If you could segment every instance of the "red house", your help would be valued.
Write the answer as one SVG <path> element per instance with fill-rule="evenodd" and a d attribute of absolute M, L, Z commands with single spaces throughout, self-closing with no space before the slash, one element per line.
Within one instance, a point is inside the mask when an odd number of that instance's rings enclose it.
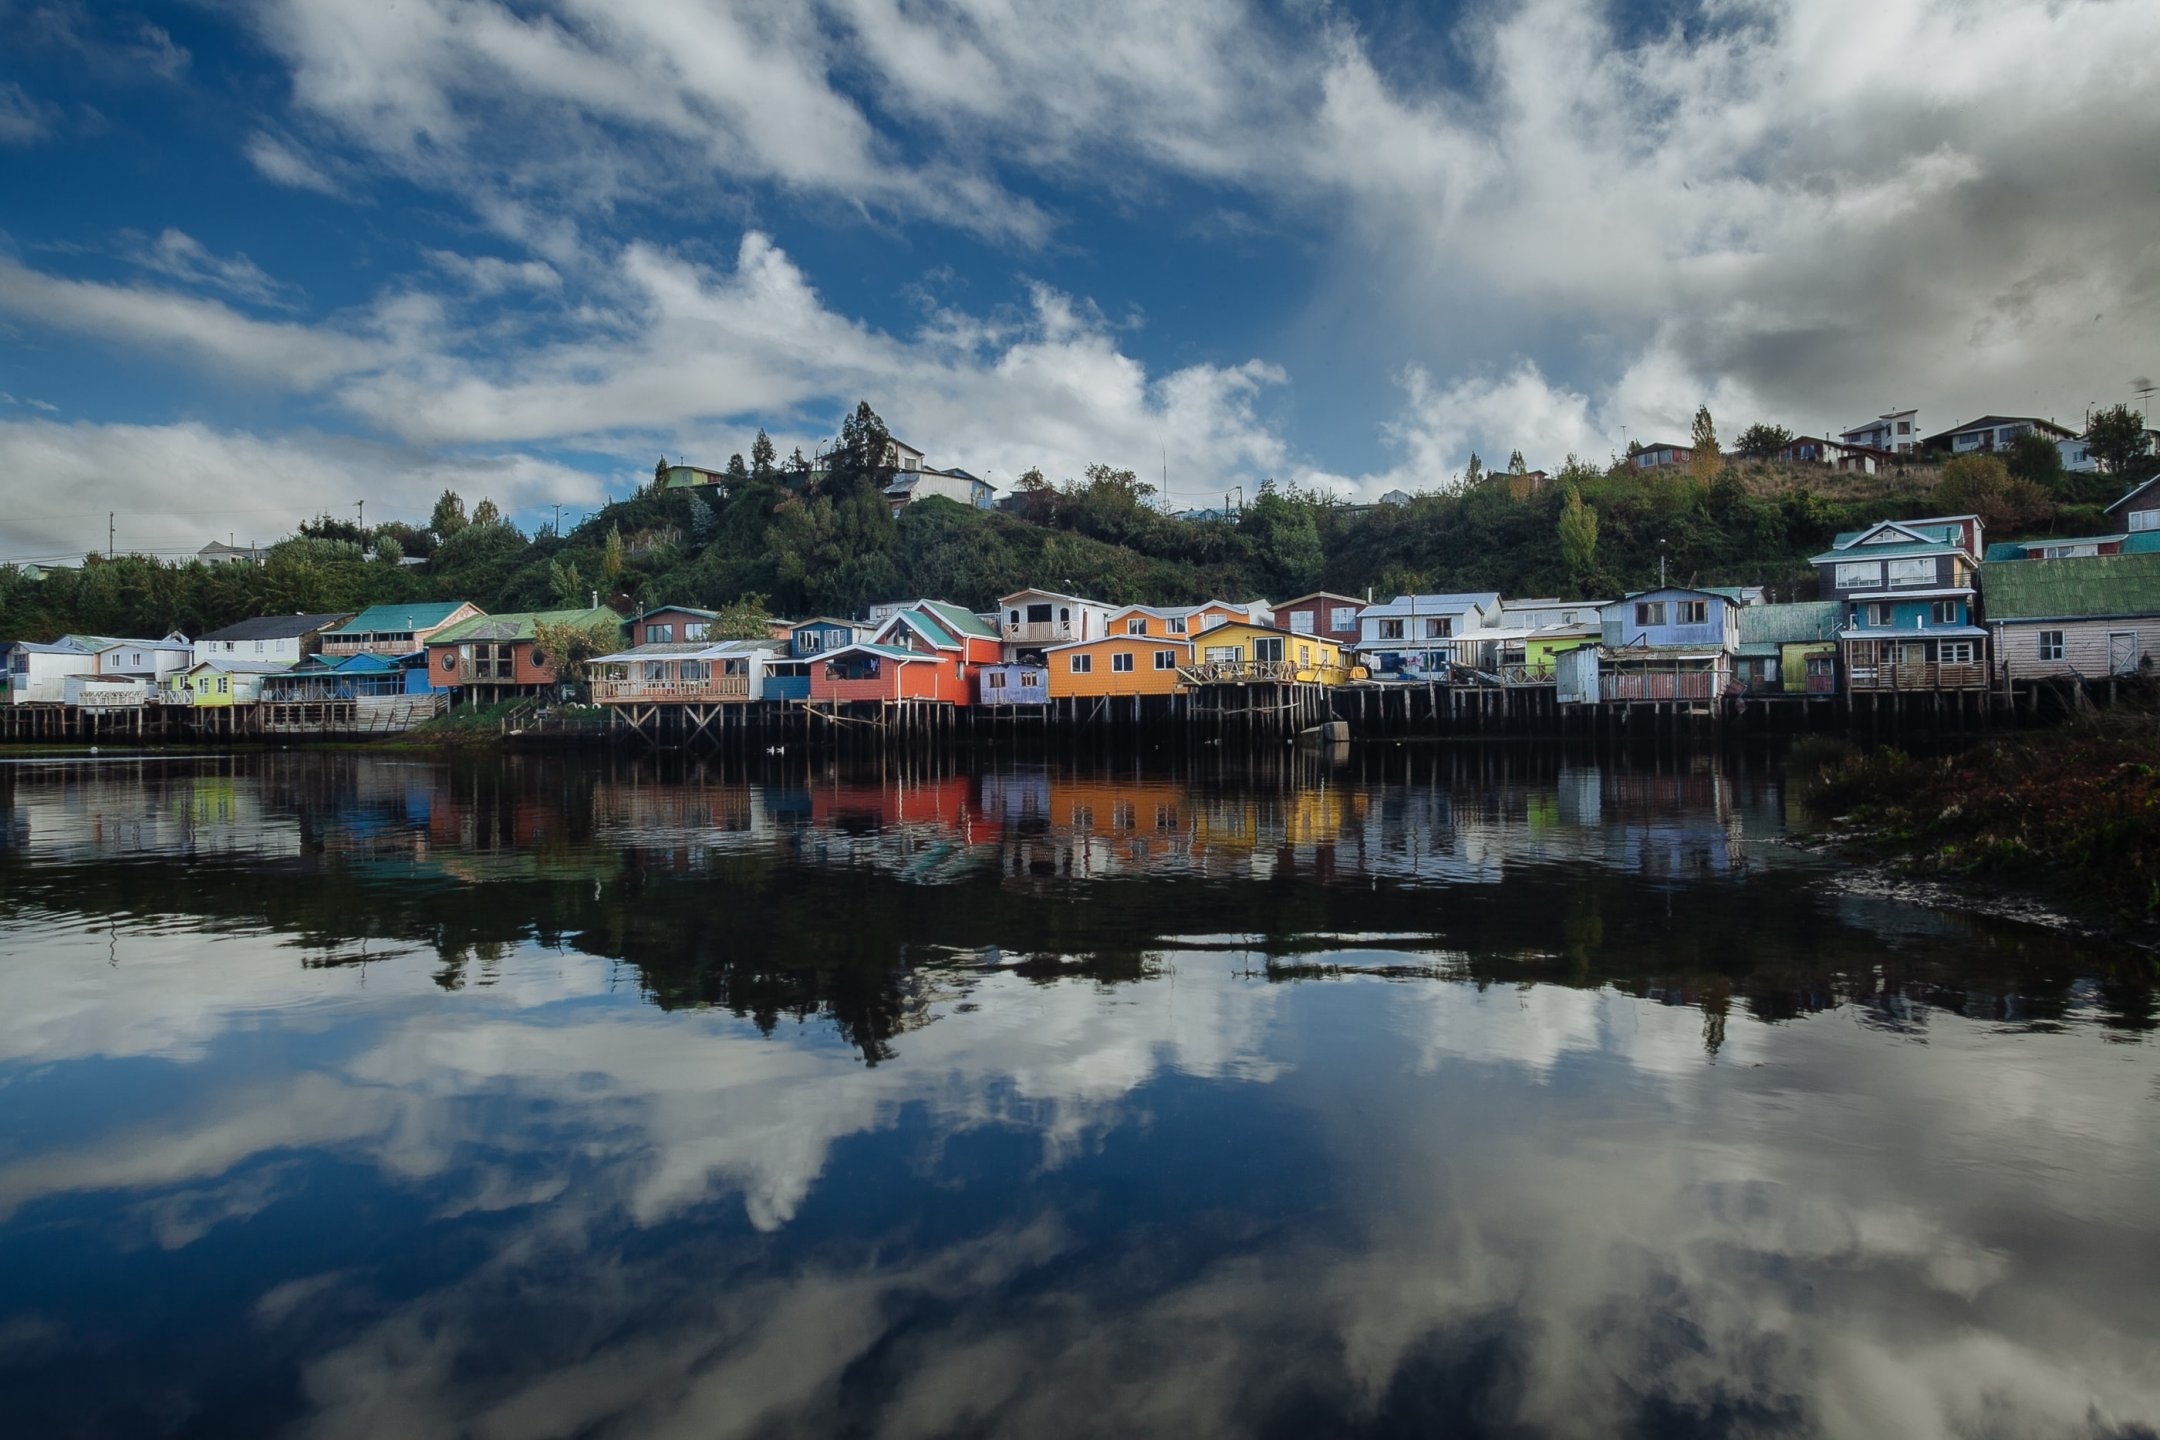
<path fill-rule="evenodd" d="M 1272 607 L 1275 627 L 1299 634 L 1307 634 L 1354 646 L 1360 639 L 1359 615 L 1365 603 L 1354 597 L 1325 592 L 1316 592 Z"/>
<path fill-rule="evenodd" d="M 996 629 L 960 606 L 926 599 L 891 616 L 868 641 L 832 650 L 811 665 L 810 697 L 813 702 L 833 702 L 919 700 L 963 706 L 971 703 L 976 686 L 975 673 L 983 665 L 1001 663 L 1003 649 Z"/>

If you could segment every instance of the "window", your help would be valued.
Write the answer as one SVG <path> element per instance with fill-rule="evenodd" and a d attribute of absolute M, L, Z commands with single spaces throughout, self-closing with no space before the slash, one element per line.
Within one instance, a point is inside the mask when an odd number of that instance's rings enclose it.
<path fill-rule="evenodd" d="M 1330 630 L 1339 633 L 1353 633 L 1357 627 L 1357 610 L 1353 607 L 1336 607 L 1330 610 Z"/>
<path fill-rule="evenodd" d="M 1168 649 L 1154 650 L 1154 668 L 1159 671 L 1171 670 L 1175 668 L 1176 662 L 1176 651 Z"/>
<path fill-rule="evenodd" d="M 1450 638 L 1452 634 L 1452 617 L 1427 617 L 1424 624 L 1424 638 L 1431 639 Z"/>
<path fill-rule="evenodd" d="M 1166 629 L 1168 633 L 1175 635 L 1182 635 L 1187 633 L 1187 620 L 1183 617 L 1172 617 L 1166 623 Z"/>
<path fill-rule="evenodd" d="M 1118 673 L 1130 673 L 1134 668 L 1134 656 L 1128 652 L 1121 652 L 1112 655 L 1112 671 Z"/>
<path fill-rule="evenodd" d="M 1071 618 L 1070 607 L 1060 607 L 1058 611 L 1058 618 L 1060 625 L 1069 626 Z"/>
<path fill-rule="evenodd" d="M 1939 663 L 1968 665 L 1974 663 L 1975 642 L 1969 641 L 1941 641 L 1938 648 Z"/>
<path fill-rule="evenodd" d="M 1021 623 L 1021 612 L 1016 609 L 1009 611 L 1008 618 L 1009 625 L 1016 627 Z"/>
<path fill-rule="evenodd" d="M 1027 621 L 1031 624 L 1046 624 L 1051 620 L 1053 607 L 1046 603 L 1028 605 L 1026 612 Z"/>
<path fill-rule="evenodd" d="M 1002 671 L 985 671 L 985 683 L 987 688 L 994 690 L 1006 689 L 1007 677 Z"/>
<path fill-rule="evenodd" d="M 1207 664 L 1235 664 L 1242 658 L 1238 648 L 1234 646 L 1212 646 L 1205 649 L 1204 658 Z"/>
<path fill-rule="evenodd" d="M 1646 627 L 1663 626 L 1666 622 L 1666 606 L 1664 602 L 1638 602 L 1635 607 L 1635 622 L 1637 626 Z"/>
<path fill-rule="evenodd" d="M 1278 636 L 1255 637 L 1253 644 L 1254 658 L 1256 662 L 1269 663 L 1280 663 L 1284 658 L 1284 640 Z"/>
<path fill-rule="evenodd" d="M 1296 633 L 1305 634 L 1313 633 L 1315 618 L 1311 611 L 1293 611 L 1289 616 L 1289 628 Z"/>
<path fill-rule="evenodd" d="M 1880 562 L 1842 562 L 1835 567 L 1835 587 L 1842 589 L 1864 588 L 1880 584 L 1882 579 L 1882 570 Z"/>
<path fill-rule="evenodd" d="M 1696 600 L 1676 601 L 1674 605 L 1675 618 L 1674 623 L 1678 625 L 1700 625 L 1708 623 L 1708 601 Z"/>
<path fill-rule="evenodd" d="M 265 642 L 261 640 L 254 641 L 254 653 L 260 655 L 264 653 L 264 648 Z"/>
<path fill-rule="evenodd" d="M 1144 618 L 1134 617 L 1126 620 L 1126 634 L 1134 636 L 1144 636 L 1147 632 L 1147 626 Z"/>
<path fill-rule="evenodd" d="M 2160 529 L 2160 510 L 2136 510 L 2128 513 L 2128 529 L 2134 532 Z"/>
<path fill-rule="evenodd" d="M 1960 604 L 1954 600 L 1937 600 L 1930 605 L 1930 619 L 1933 624 L 1948 626 L 1961 623 Z"/>
<path fill-rule="evenodd" d="M 235 648 L 235 642 L 229 641 L 223 642 L 224 650 L 227 654 L 233 652 Z"/>
<path fill-rule="evenodd" d="M 216 692 L 222 695 L 229 693 L 229 682 L 228 677 L 220 675 L 216 681 Z"/>
<path fill-rule="evenodd" d="M 656 623 L 647 625 L 646 643 L 657 643 L 672 642 L 674 638 L 674 626 L 670 623 Z"/>
<path fill-rule="evenodd" d="M 2043 661 L 2062 661 L 2065 657 L 2065 632 L 2058 630 L 2044 630 L 2037 633 L 2037 658 Z"/>
<path fill-rule="evenodd" d="M 1311 665 L 1311 646 L 1302 644 L 1297 649 L 1298 664 L 1302 667 Z"/>
<path fill-rule="evenodd" d="M 1870 628 L 1890 629 L 1894 622 L 1893 608 L 1888 602 L 1871 602 L 1864 607 L 1865 624 Z"/>
<path fill-rule="evenodd" d="M 1085 654 L 1075 654 L 1069 658 L 1069 668 L 1071 673 L 1078 674 L 1086 674 L 1092 672 L 1092 656 Z"/>
<path fill-rule="evenodd" d="M 1932 558 L 1890 560 L 1888 564 L 1888 583 L 1893 586 L 1924 585 L 1933 583 L 1936 578 L 1936 565 Z"/>
<path fill-rule="evenodd" d="M 705 622 L 686 622 L 683 628 L 683 636 L 685 640 L 701 640 L 707 638 L 709 631 L 709 625 Z"/>
<path fill-rule="evenodd" d="M 1400 619 L 1380 619 L 1378 623 L 1378 637 L 1384 640 L 1399 640 L 1404 638 L 1404 622 Z"/>

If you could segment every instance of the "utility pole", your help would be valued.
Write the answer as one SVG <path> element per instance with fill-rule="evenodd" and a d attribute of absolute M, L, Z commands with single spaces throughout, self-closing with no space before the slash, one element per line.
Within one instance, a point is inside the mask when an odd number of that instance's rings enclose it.
<path fill-rule="evenodd" d="M 1667 555 L 1666 551 L 1667 541 L 1661 538 L 1658 542 L 1659 548 L 1659 563 L 1660 589 L 1666 588 L 1667 580 Z"/>
<path fill-rule="evenodd" d="M 563 506 L 557 501 L 553 506 L 554 512 L 554 519 L 553 532 L 558 539 L 560 536 L 560 519 Z"/>
<path fill-rule="evenodd" d="M 114 557 L 114 541 L 116 516 L 114 512 L 109 512 L 108 519 L 108 546 L 107 557 L 109 561 Z"/>
<path fill-rule="evenodd" d="M 364 514 L 364 499 L 356 502 L 356 520 L 357 526 L 365 535 Z"/>

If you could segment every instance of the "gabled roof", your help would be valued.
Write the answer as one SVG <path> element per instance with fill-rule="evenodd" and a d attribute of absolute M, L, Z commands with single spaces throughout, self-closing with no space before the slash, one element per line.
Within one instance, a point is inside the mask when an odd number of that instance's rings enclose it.
<path fill-rule="evenodd" d="M 292 667 L 281 663 L 218 658 L 198 662 L 180 674 L 191 675 L 206 671 L 231 674 L 278 675 L 291 673 Z"/>
<path fill-rule="evenodd" d="M 1112 608 L 1109 603 L 1069 594 L 1034 588 L 1025 588 L 999 598 L 998 603 L 1001 608 L 1017 600 L 1034 597 L 1056 601 L 1061 600 L 1103 609 Z"/>
<path fill-rule="evenodd" d="M 710 619 L 717 617 L 718 612 L 684 605 L 669 604 L 658 606 L 643 612 L 637 619 L 644 620 L 663 614 L 684 614 L 699 618 Z"/>
<path fill-rule="evenodd" d="M 1342 601 L 1361 608 L 1367 603 L 1358 597 L 1339 594 L 1335 592 L 1318 591 L 1299 596 L 1294 599 L 1269 603 L 1269 609 L 1274 610 L 1289 609 L 1316 600 Z"/>
<path fill-rule="evenodd" d="M 279 639 L 295 639 L 336 626 L 350 618 L 351 611 L 325 614 L 254 617 L 197 637 L 198 642 L 232 642 Z"/>
<path fill-rule="evenodd" d="M 1721 587 L 1668 585 L 1640 591 L 1626 592 L 1614 605 L 1623 604 L 1658 595 L 1703 595 L 1724 599 L 1738 609 L 1747 608 L 1745 594 L 1750 587 Z"/>
<path fill-rule="evenodd" d="M 920 610 L 911 608 L 897 613 L 886 622 L 873 643 L 884 644 L 884 636 L 889 636 L 896 626 L 903 626 L 912 630 L 937 650 L 954 650 L 962 648 L 961 642 L 936 622 L 934 618 Z"/>
<path fill-rule="evenodd" d="M 2160 616 L 2160 554 L 2148 553 L 1991 563 L 1982 565 L 1982 582 L 1989 620 L 2002 621 Z"/>
<path fill-rule="evenodd" d="M 2040 537 L 2017 541 L 1992 542 L 1986 547 L 1985 560 L 1992 562 L 2024 559 L 2026 551 L 2037 548 L 2078 545 L 2094 545 L 2124 542 L 2128 537 L 2124 532 L 2106 535 L 2071 537 Z"/>
<path fill-rule="evenodd" d="M 1093 647 L 1120 642 L 1133 645 L 1161 647 L 1182 646 L 1190 650 L 1195 642 L 1191 637 L 1119 634 L 1109 634 L 1090 639 L 1065 642 L 1057 645 L 1042 647 L 1044 655 L 1065 651 Z"/>
<path fill-rule="evenodd" d="M 1999 428 L 2006 425 L 2025 424 L 2037 430 L 2051 431 L 2060 438 L 2075 438 L 2075 432 L 2051 420 L 2029 416 L 2003 416 L 1989 414 L 1923 438 L 1921 444 L 1931 447 L 1938 441 L 1949 441 L 1960 433 L 1983 428 Z"/>
<path fill-rule="evenodd" d="M 2105 513 L 2113 513 L 2130 502 L 2141 497 L 2156 484 L 2160 484 L 2160 473 L 2156 473 L 2144 480 L 2134 484 L 2129 488 L 2116 500 L 2105 507 Z"/>
<path fill-rule="evenodd" d="M 999 639 L 999 633 L 995 627 L 964 607 L 944 601 L 927 599 L 919 602 L 917 608 L 927 611 L 947 630 L 958 636 L 994 640 Z"/>
<path fill-rule="evenodd" d="M 653 642 L 595 657 L 593 663 L 667 659 L 691 659 L 696 660 L 745 657 L 761 653 L 776 655 L 777 642 L 750 640 L 718 641 Z"/>
<path fill-rule="evenodd" d="M 590 626 L 603 623 L 620 626 L 624 623 L 621 616 L 606 607 L 535 612 L 515 612 L 470 618 L 435 634 L 428 641 L 429 646 L 473 642 L 513 642 L 534 640 L 538 625 Z"/>
<path fill-rule="evenodd" d="M 1392 618 L 1399 616 L 1452 614 L 1473 608 L 1492 609 L 1499 605 L 1501 598 L 1497 592 L 1466 592 L 1449 594 L 1398 595 L 1391 600 L 1362 607 L 1361 618 Z"/>
<path fill-rule="evenodd" d="M 786 622 L 791 632 L 814 626 L 835 626 L 850 629 L 860 628 L 865 622 L 826 616 L 815 616 L 796 621 Z"/>
<path fill-rule="evenodd" d="M 1833 641 L 1843 620 L 1845 606 L 1836 600 L 1743 606 L 1739 612 L 1738 641 L 1742 644 L 1777 644 Z"/>
<path fill-rule="evenodd" d="M 469 602 L 459 600 L 382 604 L 369 606 L 351 619 L 327 633 L 341 635 L 356 635 L 386 633 L 406 633 L 440 626 Z"/>
<path fill-rule="evenodd" d="M 828 662 L 848 654 L 859 652 L 903 662 L 942 663 L 942 657 L 875 643 L 856 643 L 833 650 L 818 658 Z"/>

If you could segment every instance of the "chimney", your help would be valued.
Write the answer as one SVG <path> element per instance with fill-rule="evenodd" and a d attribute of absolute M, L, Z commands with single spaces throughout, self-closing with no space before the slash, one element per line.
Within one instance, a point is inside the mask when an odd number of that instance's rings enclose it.
<path fill-rule="evenodd" d="M 589 590 L 589 597 L 590 601 L 589 608 L 598 608 L 597 599 L 597 590 Z"/>

